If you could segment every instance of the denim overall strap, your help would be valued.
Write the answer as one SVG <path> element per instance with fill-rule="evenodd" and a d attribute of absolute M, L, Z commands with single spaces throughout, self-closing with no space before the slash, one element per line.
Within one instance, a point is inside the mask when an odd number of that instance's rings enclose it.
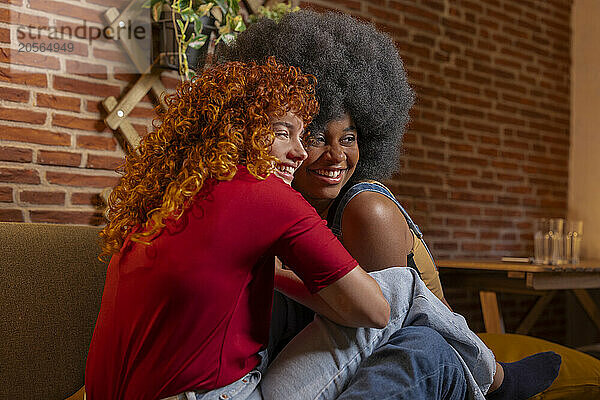
<path fill-rule="evenodd" d="M 421 240 L 423 236 L 418 226 L 413 221 L 407 212 L 389 189 L 382 184 L 376 181 L 365 181 L 356 184 L 346 191 L 339 202 L 337 202 L 334 215 L 330 225 L 330 228 L 337 237 L 342 241 L 342 229 L 341 225 L 343 212 L 348 203 L 358 194 L 365 191 L 370 191 L 379 193 L 387 197 L 395 203 L 404 216 L 411 231 Z"/>

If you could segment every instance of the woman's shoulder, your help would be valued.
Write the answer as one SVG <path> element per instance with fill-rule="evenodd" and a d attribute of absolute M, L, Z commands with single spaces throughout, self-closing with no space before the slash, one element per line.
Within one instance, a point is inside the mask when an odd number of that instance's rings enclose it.
<path fill-rule="evenodd" d="M 360 221 L 366 221 L 372 223 L 383 223 L 394 220 L 399 217 L 403 217 L 396 202 L 380 192 L 369 190 L 363 190 L 353 196 L 347 203 L 344 209 L 344 219 L 354 219 Z"/>

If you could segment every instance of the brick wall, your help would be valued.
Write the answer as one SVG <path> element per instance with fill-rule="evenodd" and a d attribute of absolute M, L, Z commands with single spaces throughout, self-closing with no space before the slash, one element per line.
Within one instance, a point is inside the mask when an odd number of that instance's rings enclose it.
<path fill-rule="evenodd" d="M 434 254 L 439 257 L 497 257 L 503 255 L 530 255 L 532 251 L 532 220 L 539 216 L 564 216 L 566 212 L 569 143 L 570 17 L 572 0 L 447 0 L 310 0 L 301 4 L 318 10 L 337 9 L 372 22 L 395 38 L 418 98 L 404 142 L 403 169 L 388 183 L 424 231 Z M 117 96 L 136 79 L 126 72 L 119 45 L 108 41 L 87 42 L 73 37 L 74 52 L 24 58 L 16 50 L 15 24 L 80 24 L 84 17 L 91 25 L 100 23 L 106 7 L 123 4 L 114 0 L 57 1 L 51 0 L 0 0 L 0 221 L 101 223 L 98 193 L 115 182 L 116 174 L 112 170 L 124 156 L 121 145 L 104 125 L 99 103 L 107 94 Z M 458 311 L 465 313 L 476 331 L 483 329 L 475 293 L 446 288 L 448 298 Z M 507 328 L 514 328 L 531 298 L 503 297 Z M 146 132 L 153 105 L 147 96 L 133 112 L 130 119 L 140 134 Z M 565 321 L 545 315 L 536 334 L 561 341 Z M 564 310 L 564 299 L 559 295 L 551 306 L 559 317 Z M 164 79 L 169 87 L 175 82 L 172 76 Z"/>
<path fill-rule="evenodd" d="M 498 258 L 503 255 L 532 256 L 532 223 L 535 217 L 565 217 L 567 209 L 567 193 L 570 111 L 570 34 L 571 0 L 455 0 L 451 1 L 435 0 L 309 0 L 301 4 L 319 10 L 338 9 L 369 21 L 393 36 L 407 68 L 410 81 L 418 96 L 409 131 L 404 138 L 403 169 L 388 183 L 422 229 L 434 255 L 438 257 L 481 257 Z M 475 331 L 483 328 L 477 293 L 446 287 L 446 294 L 451 304 L 468 318 Z M 564 297 L 560 294 L 550 306 L 557 313 L 541 317 L 532 334 L 560 341 L 564 339 Z M 534 300 L 530 297 L 509 295 L 501 297 L 507 329 L 514 329 Z"/>
<path fill-rule="evenodd" d="M 122 162 L 124 153 L 121 144 L 103 122 L 104 112 L 99 103 L 108 95 L 119 97 L 125 88 L 130 87 L 137 77 L 119 44 L 111 40 L 80 38 L 73 34 L 59 38 L 44 29 L 38 39 L 36 30 L 27 30 L 27 26 L 41 26 L 59 29 L 65 26 L 78 27 L 84 25 L 103 28 L 106 24 L 102 16 L 109 6 L 121 7 L 127 2 L 120 0 L 55 1 L 51 0 L 1 0 L 0 5 L 0 221 L 50 222 L 86 224 L 103 224 L 99 192 L 117 182 L 114 168 Z M 140 134 L 146 134 L 154 105 L 147 95 L 131 113 L 129 120 Z M 57 52 L 19 52 L 20 43 L 38 43 L 68 45 Z M 171 87 L 176 82 L 172 75 L 165 74 L 164 83 Z"/>

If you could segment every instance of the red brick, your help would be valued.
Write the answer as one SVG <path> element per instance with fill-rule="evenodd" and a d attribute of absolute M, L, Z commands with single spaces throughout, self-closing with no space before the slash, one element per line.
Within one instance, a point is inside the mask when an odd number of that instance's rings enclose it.
<path fill-rule="evenodd" d="M 87 187 L 95 187 L 100 188 L 113 187 L 119 179 L 115 176 L 103 176 L 72 173 L 50 171 L 46 172 L 46 177 L 49 183 L 68 186 Z"/>
<path fill-rule="evenodd" d="M 83 135 L 77 135 L 77 147 L 95 150 L 107 150 L 112 151 L 116 150 L 116 141 L 114 137 L 95 136 Z"/>
<path fill-rule="evenodd" d="M 46 74 L 28 72 L 18 71 L 11 67 L 11 69 L 5 68 L 0 66 L 0 81 L 19 84 L 23 84 L 27 86 L 46 87 L 47 85 Z"/>
<path fill-rule="evenodd" d="M 36 103 L 38 107 L 45 107 L 49 108 L 62 110 L 80 112 L 80 104 L 81 102 L 79 98 L 55 95 L 51 94 L 39 93 L 36 96 Z"/>
<path fill-rule="evenodd" d="M 105 7 L 114 7 L 119 8 L 123 6 L 123 0 L 86 0 L 86 3 L 95 4 Z"/>
<path fill-rule="evenodd" d="M 474 206 L 466 206 L 460 205 L 453 203 L 452 204 L 448 203 L 440 203 L 435 205 L 435 211 L 440 212 L 459 215 L 480 215 L 481 212 L 480 207 Z"/>
<path fill-rule="evenodd" d="M 376 7 L 368 5 L 367 13 L 369 16 L 379 18 L 387 22 L 398 23 L 400 19 L 398 14 L 393 11 L 389 9 Z"/>
<path fill-rule="evenodd" d="M 384 32 L 388 34 L 394 38 L 403 38 L 408 36 L 408 31 L 400 26 L 387 24 L 382 22 L 376 22 L 375 25 L 378 30 Z"/>
<path fill-rule="evenodd" d="M 13 65 L 22 65 L 46 69 L 57 70 L 60 68 L 60 63 L 58 58 L 45 53 L 25 52 L 18 52 L 18 50 L 6 48 L 0 48 L 0 62 L 1 62 Z"/>
<path fill-rule="evenodd" d="M 410 16 L 404 16 L 404 26 L 411 28 L 415 28 L 421 31 L 425 31 L 433 33 L 439 36 L 440 32 L 439 24 L 426 22 L 422 20 L 409 17 Z"/>
<path fill-rule="evenodd" d="M 100 64 L 95 64 L 87 63 L 79 61 L 71 60 L 67 60 L 66 69 L 67 73 L 69 74 L 87 76 L 93 78 L 107 80 L 107 66 Z"/>
<path fill-rule="evenodd" d="M 389 0 L 389 7 L 393 9 L 398 10 L 401 14 L 406 15 L 413 15 L 424 18 L 436 23 L 439 21 L 440 17 L 438 13 L 433 12 L 408 4 L 404 2 L 393 0 Z"/>
<path fill-rule="evenodd" d="M 474 193 L 468 192 L 453 192 L 451 195 L 451 199 L 455 200 L 459 200 L 484 203 L 489 203 L 494 201 L 494 196 L 491 194 Z"/>
<path fill-rule="evenodd" d="M 8 168 L 0 167 L 0 182 L 15 183 L 36 184 L 40 183 L 40 178 L 38 173 L 36 170 L 26 169 Z"/>
<path fill-rule="evenodd" d="M 64 192 L 33 191 L 32 191 L 23 191 L 18 194 L 21 202 L 36 204 L 55 204 L 59 205 L 64 204 L 65 196 Z"/>
<path fill-rule="evenodd" d="M 12 202 L 13 200 L 13 189 L 9 187 L 0 187 L 0 202 Z"/>
<path fill-rule="evenodd" d="M 155 118 L 156 116 L 156 112 L 155 114 L 154 108 L 143 107 L 137 106 L 129 113 L 129 116 L 133 118 Z"/>
<path fill-rule="evenodd" d="M 0 221 L 9 222 L 24 222 L 23 213 L 21 210 L 15 209 L 0 209 Z"/>
<path fill-rule="evenodd" d="M 30 93 L 29 91 L 15 88 L 5 87 L 0 87 L 0 99 L 14 102 L 25 103 L 29 101 Z"/>
<path fill-rule="evenodd" d="M 467 238 L 474 239 L 477 237 L 477 233 L 476 232 L 464 231 L 455 231 L 452 236 L 455 238 L 459 239 L 460 238 Z"/>
<path fill-rule="evenodd" d="M 91 95 L 92 96 L 104 97 L 113 96 L 118 97 L 122 90 L 117 86 L 108 84 L 96 83 L 60 76 L 54 76 L 53 81 L 53 89 L 75 93 Z"/>
<path fill-rule="evenodd" d="M 51 210 L 32 210 L 30 213 L 31 222 L 59 223 L 68 224 L 97 225 L 101 225 L 106 223 L 106 221 L 100 212 L 86 211 L 73 211 Z"/>
<path fill-rule="evenodd" d="M 47 131 L 47 130 L 27 128 L 2 125 L 0 125 L 0 139 L 5 140 L 48 145 L 63 146 L 69 146 L 71 142 L 71 138 L 69 134 Z"/>
<path fill-rule="evenodd" d="M 89 168 L 110 170 L 114 170 L 125 162 L 123 157 L 104 156 L 100 155 L 90 154 L 88 156 L 87 167 Z"/>
<path fill-rule="evenodd" d="M 471 183 L 471 187 L 474 189 L 479 189 L 493 191 L 498 191 L 502 190 L 503 186 L 496 183 L 495 183 L 487 181 L 478 181 L 472 180 Z"/>
<path fill-rule="evenodd" d="M 473 165 L 486 166 L 489 164 L 488 160 L 484 158 L 478 158 L 474 157 L 462 156 L 451 155 L 449 158 L 450 163 L 459 164 L 463 166 L 469 166 Z"/>
<path fill-rule="evenodd" d="M 29 5 L 31 9 L 43 11 L 56 15 L 61 15 L 71 17 L 83 21 L 87 21 L 100 23 L 104 23 L 101 17 L 101 11 L 96 8 L 78 6 L 71 3 L 66 3 L 50 0 L 29 0 Z"/>
<path fill-rule="evenodd" d="M 329 2 L 336 4 L 343 7 L 347 9 L 359 11 L 361 10 L 361 2 L 356 0 L 329 0 Z"/>
<path fill-rule="evenodd" d="M 109 61 L 117 62 L 123 64 L 130 64 L 131 62 L 128 57 L 124 51 L 113 50 L 94 48 L 93 51 L 93 59 L 101 59 Z M 135 67 L 131 66 L 132 70 Z"/>
<path fill-rule="evenodd" d="M 81 154 L 61 151 L 54 151 L 40 150 L 37 158 L 37 162 L 41 164 L 53 165 L 64 166 L 79 166 L 81 162 Z"/>
<path fill-rule="evenodd" d="M 140 137 L 144 137 L 148 132 L 148 126 L 144 125 L 136 124 L 132 124 L 132 125 L 137 132 Z"/>
<path fill-rule="evenodd" d="M 102 132 L 103 131 L 108 131 L 108 129 L 102 120 L 94 119 L 82 118 L 74 116 L 62 114 L 53 114 L 52 119 L 52 125 L 55 126 L 73 129 Z"/>
<path fill-rule="evenodd" d="M 453 250 L 457 250 L 458 246 L 456 242 L 434 242 L 433 245 L 433 249 L 438 250 L 449 250 L 447 251 Z"/>
<path fill-rule="evenodd" d="M 475 227 L 484 227 L 496 229 L 503 228 L 510 228 L 514 227 L 512 221 L 506 220 L 482 220 L 472 219 L 470 222 L 470 226 Z"/>
<path fill-rule="evenodd" d="M 483 243 L 463 243 L 461 247 L 463 248 L 461 249 L 465 251 L 476 252 L 486 252 L 491 250 L 491 245 Z"/>
<path fill-rule="evenodd" d="M 6 43 L 10 43 L 10 29 L 0 28 L 0 42 Z"/>
<path fill-rule="evenodd" d="M 36 27 L 49 25 L 49 19 L 45 17 L 24 13 L 19 12 L 14 8 L 0 8 L 0 22 L 3 22 L 14 25 L 18 25 L 26 27 L 31 26 Z"/>
<path fill-rule="evenodd" d="M 88 192 L 78 192 L 71 194 L 71 204 L 76 205 L 92 205 L 97 207 L 101 207 L 104 203 L 100 196 L 99 192 L 90 193 Z"/>
<path fill-rule="evenodd" d="M 401 179 L 409 182 L 424 183 L 430 183 L 434 184 L 441 185 L 443 181 L 441 177 L 432 175 L 428 175 L 419 173 L 401 173 Z"/>
<path fill-rule="evenodd" d="M 32 157 L 33 151 L 30 149 L 18 148 L 16 147 L 0 146 L 0 161 L 21 162 L 32 162 Z"/>
<path fill-rule="evenodd" d="M 442 21 L 442 26 L 443 26 L 448 29 L 459 30 L 467 33 L 472 35 L 476 33 L 476 29 L 474 26 L 460 22 L 457 20 L 452 19 L 448 18 L 443 18 Z"/>
<path fill-rule="evenodd" d="M 8 121 L 23 122 L 27 123 L 40 125 L 44 123 L 46 119 L 46 113 L 36 112 L 29 110 L 18 109 L 12 108 L 6 108 L 0 105 L 0 120 Z"/>
<path fill-rule="evenodd" d="M 23 4 L 22 0 L 0 0 L 0 3 L 10 4 L 20 6 Z"/>

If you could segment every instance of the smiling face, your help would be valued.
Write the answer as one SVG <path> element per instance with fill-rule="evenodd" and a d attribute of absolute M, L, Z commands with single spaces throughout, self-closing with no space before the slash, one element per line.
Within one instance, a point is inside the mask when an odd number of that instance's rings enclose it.
<path fill-rule="evenodd" d="M 307 151 L 308 157 L 296 172 L 293 182 L 293 187 L 301 193 L 323 217 L 332 202 L 339 194 L 342 188 L 348 181 L 354 172 L 359 158 L 359 153 L 357 131 L 353 121 L 350 115 L 346 114 L 339 119 L 331 121 L 327 124 L 324 132 L 313 132 L 308 142 Z"/>
<path fill-rule="evenodd" d="M 307 157 L 307 153 L 304 148 L 302 142 L 304 131 L 304 122 L 291 112 L 287 112 L 283 117 L 272 119 L 271 126 L 275 134 L 275 138 L 271 147 L 270 155 L 275 156 L 279 161 L 274 174 L 279 177 L 287 183 L 291 184 L 295 172 L 302 163 Z"/>

